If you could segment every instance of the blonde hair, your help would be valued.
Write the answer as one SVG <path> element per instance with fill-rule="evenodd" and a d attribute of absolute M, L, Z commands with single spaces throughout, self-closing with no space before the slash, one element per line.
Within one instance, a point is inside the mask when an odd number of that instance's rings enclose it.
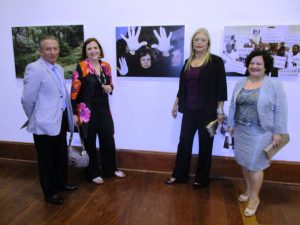
<path fill-rule="evenodd" d="M 191 39 L 190 46 L 190 55 L 188 59 L 187 63 L 185 67 L 185 72 L 189 70 L 190 68 L 192 59 L 195 57 L 195 52 L 193 48 L 193 41 L 196 35 L 200 33 L 202 33 L 207 37 L 208 41 L 208 46 L 207 51 L 203 57 L 204 61 L 203 65 L 206 65 L 210 59 L 210 51 L 211 41 L 209 33 L 207 29 L 205 28 L 198 28 L 194 33 Z"/>

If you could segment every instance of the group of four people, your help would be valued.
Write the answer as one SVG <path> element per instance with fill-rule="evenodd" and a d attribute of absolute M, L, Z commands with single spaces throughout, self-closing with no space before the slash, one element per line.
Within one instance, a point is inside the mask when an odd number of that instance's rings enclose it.
<path fill-rule="evenodd" d="M 100 157 L 103 176 L 112 176 L 122 177 L 126 175 L 116 167 L 114 134 L 114 126 L 109 107 L 108 95 L 112 93 L 113 89 L 110 65 L 102 60 L 103 50 L 99 42 L 94 38 L 90 38 L 85 41 L 82 51 L 82 58 L 73 74 L 71 93 L 71 100 L 68 94 L 63 76 L 63 70 L 56 62 L 59 52 L 59 43 L 54 37 L 46 37 L 40 41 L 41 58 L 27 66 L 25 73 L 22 100 L 23 107 L 29 120 L 28 131 L 34 134 L 34 142 L 37 149 L 40 181 L 47 202 L 58 204 L 62 204 L 64 199 L 57 193 L 62 190 L 72 190 L 78 188 L 78 185 L 71 185 L 66 183 L 67 171 L 67 151 L 66 136 L 67 126 L 72 133 L 74 123 L 79 125 L 84 143 L 91 160 L 85 171 L 88 179 L 97 184 L 104 183 L 101 177 L 96 149 L 96 136 L 99 135 Z M 237 83 L 234 89 L 228 117 L 229 131 L 235 138 L 235 160 L 241 165 L 246 188 L 244 193 L 240 194 L 239 201 L 249 203 L 244 211 L 245 216 L 254 216 L 259 203 L 259 193 L 263 180 L 263 171 L 271 164 L 262 150 L 272 142 L 275 146 L 280 144 L 281 135 L 287 133 L 287 101 L 281 81 L 267 77 L 272 68 L 273 60 L 269 54 L 263 51 L 254 51 L 247 56 L 246 63 L 247 71 L 246 76 Z M 180 73 L 179 88 L 172 111 L 172 115 L 175 119 L 178 111 L 183 113 L 180 136 L 174 169 L 171 177 L 164 182 L 168 185 L 188 181 L 194 134 L 198 131 L 199 139 L 199 150 L 195 176 L 194 188 L 198 189 L 209 185 L 209 176 L 211 163 L 213 139 L 206 130 L 206 125 L 213 120 L 217 119 L 220 124 L 224 121 L 224 103 L 227 99 L 227 87 L 223 60 L 219 57 L 210 53 L 211 41 L 208 31 L 204 28 L 199 28 L 192 36 L 190 48 L 190 56 L 186 61 Z"/>

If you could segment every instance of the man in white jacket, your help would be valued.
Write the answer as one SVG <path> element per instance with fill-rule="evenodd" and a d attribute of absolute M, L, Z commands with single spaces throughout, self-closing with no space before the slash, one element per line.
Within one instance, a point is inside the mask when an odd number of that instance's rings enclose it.
<path fill-rule="evenodd" d="M 66 133 L 68 128 L 73 133 L 73 116 L 69 95 L 66 86 L 63 74 L 63 68 L 56 63 L 60 50 L 58 41 L 55 37 L 49 36 L 41 39 L 39 48 L 41 57 L 36 61 L 29 64 L 26 68 L 24 78 L 24 87 L 21 100 L 23 108 L 28 118 L 28 132 L 33 133 L 34 142 L 37 152 L 39 175 L 40 182 L 46 201 L 52 204 L 58 205 L 65 203 L 58 191 L 64 191 L 77 189 L 78 185 L 67 184 L 67 177 L 68 159 Z"/>

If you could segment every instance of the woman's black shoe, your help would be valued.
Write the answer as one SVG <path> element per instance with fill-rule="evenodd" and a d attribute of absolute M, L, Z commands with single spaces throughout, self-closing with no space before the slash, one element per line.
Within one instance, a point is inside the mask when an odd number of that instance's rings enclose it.
<path fill-rule="evenodd" d="M 168 178 L 165 182 L 165 184 L 170 185 L 172 185 L 176 183 L 176 178 L 172 177 L 170 178 Z"/>
<path fill-rule="evenodd" d="M 194 182 L 193 187 L 193 189 L 198 189 L 203 188 L 208 186 L 208 183 L 204 183 Z"/>

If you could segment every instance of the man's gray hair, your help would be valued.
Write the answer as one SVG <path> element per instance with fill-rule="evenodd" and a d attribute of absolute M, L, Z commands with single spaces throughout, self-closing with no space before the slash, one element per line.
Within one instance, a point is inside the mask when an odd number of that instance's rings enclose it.
<path fill-rule="evenodd" d="M 53 36 L 45 36 L 41 38 L 39 44 L 39 49 L 41 50 L 43 46 L 43 42 L 46 40 L 55 40 L 58 44 L 59 47 L 59 42 L 57 38 Z"/>

